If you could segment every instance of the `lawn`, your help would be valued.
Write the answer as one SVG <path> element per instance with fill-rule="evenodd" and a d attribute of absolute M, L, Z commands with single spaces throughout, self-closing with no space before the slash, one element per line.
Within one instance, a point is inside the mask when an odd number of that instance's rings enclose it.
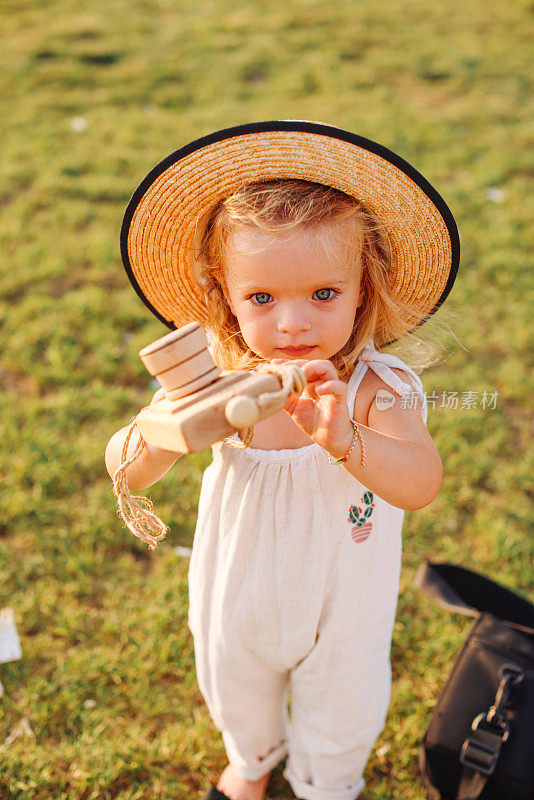
<path fill-rule="evenodd" d="M 5 0 L 1 13 L 3 126 L 0 171 L 0 329 L 3 346 L 0 358 L 0 605 L 14 608 L 24 658 L 0 667 L 5 696 L 0 701 L 0 799 L 165 800 L 199 798 L 225 765 L 225 752 L 198 690 L 187 618 L 187 560 L 173 548 L 191 545 L 202 469 L 210 462 L 208 452 L 185 458 L 149 493 L 172 532 L 155 553 L 149 552 L 122 527 L 102 458 L 108 438 L 150 399 L 153 389 L 136 352 L 165 332 L 132 291 L 120 262 L 118 232 L 129 195 L 156 161 L 191 139 L 235 123 L 276 118 L 315 119 L 347 128 L 397 151 L 434 183 L 455 214 L 461 234 L 462 258 L 458 280 L 447 303 L 428 326 L 442 350 L 441 362 L 422 375 L 427 395 L 435 396 L 428 423 L 445 465 L 442 489 L 430 507 L 405 515 L 402 588 L 392 653 L 395 682 L 388 724 L 368 765 L 363 800 L 424 800 L 415 758 L 432 709 L 469 624 L 426 603 L 411 584 L 422 557 L 453 561 L 481 571 L 527 596 L 533 589 L 532 481 L 532 292 L 527 230 L 534 208 L 527 187 L 532 171 L 532 70 L 528 34 L 534 7 L 523 0 L 479 3 L 378 0 L 374 3 L 316 0 L 240 0 L 93 0 Z M 269 798 L 293 798 L 278 769 L 270 783 Z"/>

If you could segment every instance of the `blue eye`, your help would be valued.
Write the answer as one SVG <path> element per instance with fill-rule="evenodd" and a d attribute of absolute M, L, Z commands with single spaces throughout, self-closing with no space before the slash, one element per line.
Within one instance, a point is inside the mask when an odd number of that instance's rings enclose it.
<path fill-rule="evenodd" d="M 271 298 L 271 294 L 264 292 L 256 293 L 251 298 L 256 304 L 261 305 L 267 304 Z"/>
<path fill-rule="evenodd" d="M 325 288 L 316 291 L 315 294 L 316 298 L 321 301 L 327 301 L 333 299 L 335 293 L 333 289 Z"/>

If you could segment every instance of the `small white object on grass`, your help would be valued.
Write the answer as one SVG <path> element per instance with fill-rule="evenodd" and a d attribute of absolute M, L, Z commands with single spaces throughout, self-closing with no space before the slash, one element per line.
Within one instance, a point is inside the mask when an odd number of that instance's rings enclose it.
<path fill-rule="evenodd" d="M 18 634 L 15 622 L 14 613 L 11 608 L 5 608 L 0 610 L 0 663 L 5 663 L 21 659 L 22 655 Z"/>
<path fill-rule="evenodd" d="M 504 202 L 505 198 L 505 194 L 503 190 L 493 187 L 491 187 L 486 190 L 486 198 L 495 203 L 500 203 Z"/>
<path fill-rule="evenodd" d="M 174 549 L 176 554 L 183 557 L 189 558 L 192 554 L 192 550 L 189 548 L 182 546 L 176 546 Z"/>
<path fill-rule="evenodd" d="M 76 116 L 71 119 L 70 125 L 71 129 L 75 132 L 82 132 L 86 130 L 88 126 L 87 120 L 81 116 Z"/>

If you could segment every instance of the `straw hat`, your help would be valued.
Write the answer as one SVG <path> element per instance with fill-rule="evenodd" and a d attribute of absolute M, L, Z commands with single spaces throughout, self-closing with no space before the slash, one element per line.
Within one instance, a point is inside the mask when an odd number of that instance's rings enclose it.
<path fill-rule="evenodd" d="M 407 162 L 381 145 L 336 127 L 309 121 L 270 121 L 247 124 L 218 131 L 188 144 L 171 154 L 152 169 L 133 194 L 124 217 L 121 233 L 121 248 L 124 265 L 136 292 L 151 311 L 171 329 L 193 321 L 207 326 L 208 312 L 203 293 L 194 278 L 195 253 L 205 225 L 214 206 L 224 198 L 247 183 L 292 178 L 324 184 L 359 199 L 381 219 L 388 233 L 393 252 L 391 280 L 394 291 L 418 310 L 412 327 L 419 325 L 442 304 L 452 288 L 459 264 L 459 244 L 457 228 L 450 210 L 435 189 Z"/>

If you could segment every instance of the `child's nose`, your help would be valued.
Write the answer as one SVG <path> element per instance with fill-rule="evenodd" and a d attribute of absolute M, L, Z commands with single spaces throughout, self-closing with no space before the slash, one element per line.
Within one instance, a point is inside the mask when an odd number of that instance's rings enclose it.
<path fill-rule="evenodd" d="M 293 334 L 311 330 L 311 322 L 307 313 L 299 304 L 290 304 L 283 306 L 280 310 L 280 314 L 278 320 L 278 328 L 279 332 L 284 333 Z"/>

